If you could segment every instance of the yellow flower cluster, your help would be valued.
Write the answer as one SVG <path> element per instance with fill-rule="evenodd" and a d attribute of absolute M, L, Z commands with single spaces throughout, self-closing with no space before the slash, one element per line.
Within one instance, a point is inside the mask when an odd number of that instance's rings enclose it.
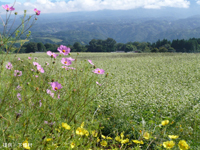
<path fill-rule="evenodd" d="M 164 126 L 168 124 L 169 124 L 169 120 L 165 120 L 160 123 Z"/>
<path fill-rule="evenodd" d="M 139 144 L 143 144 L 145 143 L 141 140 L 142 141 L 136 140 L 132 140 L 134 143 Z"/>
<path fill-rule="evenodd" d="M 174 147 L 175 143 L 174 141 L 165 141 L 167 142 L 163 142 L 163 146 L 167 149 L 170 149 Z"/>
<path fill-rule="evenodd" d="M 22 144 L 23 148 L 26 149 L 30 149 L 29 145 L 28 140 L 25 140 Z"/>
<path fill-rule="evenodd" d="M 146 131 L 143 135 L 143 136 L 147 141 L 150 137 L 150 134 L 147 132 Z"/>
<path fill-rule="evenodd" d="M 182 141 L 179 141 L 178 145 L 180 149 L 181 150 L 188 150 L 190 148 L 188 144 L 187 144 L 185 140 L 180 140 Z"/>
<path fill-rule="evenodd" d="M 123 132 L 119 135 L 121 136 L 116 136 L 115 139 L 117 141 L 122 143 L 120 144 L 125 144 L 129 142 L 129 139 L 128 138 L 124 139 L 124 132 Z"/>
<path fill-rule="evenodd" d="M 78 127 L 76 130 L 76 134 L 79 135 L 84 136 L 82 135 L 89 136 L 89 132 L 85 129 L 83 128 L 84 126 L 84 121 L 81 125 L 81 127 Z"/>
<path fill-rule="evenodd" d="M 180 140 L 182 141 L 179 141 L 178 145 L 180 150 L 188 150 L 190 148 L 188 144 L 187 144 L 185 140 Z M 173 141 L 165 141 L 167 142 L 163 142 L 163 144 L 164 148 L 169 149 L 173 148 L 175 146 L 175 142 Z M 173 138 L 175 138 L 173 137 L 178 138 L 178 136 L 172 136 Z"/>
<path fill-rule="evenodd" d="M 176 139 L 180 136 L 171 135 L 168 135 L 169 138 L 172 139 Z"/>
<path fill-rule="evenodd" d="M 62 127 L 68 130 L 72 129 L 71 128 L 67 123 L 62 123 Z"/>

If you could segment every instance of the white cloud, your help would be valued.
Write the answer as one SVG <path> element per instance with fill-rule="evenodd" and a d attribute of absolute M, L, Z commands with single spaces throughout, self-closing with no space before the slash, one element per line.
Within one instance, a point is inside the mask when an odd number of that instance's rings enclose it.
<path fill-rule="evenodd" d="M 198 0 L 197 3 L 198 4 L 200 5 L 200 0 Z"/>
<path fill-rule="evenodd" d="M 106 9 L 115 10 L 125 10 L 138 8 L 159 9 L 163 7 L 171 7 L 188 8 L 190 4 L 191 3 L 187 0 L 70 0 L 66 2 L 66 1 L 58 1 L 54 3 L 49 0 L 37 0 L 36 2 L 32 2 L 27 0 L 25 3 L 19 3 L 19 2 L 15 4 L 16 11 L 20 14 L 23 13 L 23 10 L 26 9 L 28 13 L 32 13 L 34 8 L 36 8 L 42 12 L 40 13 L 57 13 L 66 12 L 87 11 L 94 11 Z M 4 12 L 6 11 L 2 9 L 4 8 L 0 8 L 0 13 Z M 200 4 L 200 0 L 196 3 Z"/>

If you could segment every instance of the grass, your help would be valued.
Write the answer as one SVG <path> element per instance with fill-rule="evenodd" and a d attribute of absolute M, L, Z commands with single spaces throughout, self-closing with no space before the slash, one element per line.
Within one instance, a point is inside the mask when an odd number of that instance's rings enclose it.
<path fill-rule="evenodd" d="M 41 37 L 41 39 L 48 39 L 56 43 L 64 41 L 62 40 L 57 38 L 49 37 Z"/>
<path fill-rule="evenodd" d="M 32 58 L 37 57 L 37 62 L 42 65 L 47 73 L 39 75 L 38 81 L 31 77 L 31 75 L 26 66 L 23 72 L 28 72 L 23 74 L 24 78 L 15 80 L 15 88 L 19 82 L 27 90 L 22 90 L 23 100 L 28 102 L 19 108 L 17 104 L 19 103 L 16 97 L 11 94 L 17 95 L 16 90 L 11 90 L 6 99 L 14 99 L 16 106 L 12 105 L 16 110 L 7 111 L 5 106 L 9 107 L 12 101 L 7 101 L 4 106 L 1 102 L 0 105 L 2 106 L 1 113 L 15 128 L 11 130 L 9 123 L 5 121 L 1 122 L 4 126 L 0 132 L 3 136 L 1 143 L 5 142 L 12 132 L 14 137 L 18 137 L 18 140 L 12 138 L 12 143 L 23 142 L 27 137 L 33 144 L 33 149 L 51 147 L 56 144 L 60 144 L 59 149 L 62 147 L 73 148 L 70 144 L 74 144 L 76 149 L 90 149 L 88 148 L 96 149 L 100 147 L 104 148 L 139 149 L 164 149 L 162 143 L 169 140 L 168 135 L 178 135 L 174 149 L 178 149 L 178 143 L 181 139 L 187 141 L 191 149 L 199 149 L 200 142 L 199 138 L 200 132 L 200 112 L 199 108 L 200 98 L 200 94 L 199 90 L 200 86 L 200 54 L 194 54 L 128 54 L 124 53 L 120 54 L 112 53 L 80 53 L 79 55 L 72 53 L 70 57 L 74 58 L 77 57 L 77 63 L 75 67 L 77 71 L 64 71 L 58 72 L 62 65 L 60 62 L 61 56 L 57 58 L 54 65 L 48 55 L 42 53 L 38 54 L 31 54 Z M 48 103 L 49 96 L 44 92 L 39 92 L 35 91 L 36 87 L 46 89 L 50 86 L 44 82 L 48 80 L 59 81 L 66 88 L 59 91 L 63 93 L 60 100 L 51 99 Z M 94 130 L 98 131 L 98 137 L 86 136 L 81 139 L 75 134 L 77 127 L 81 127 L 81 122 L 85 122 L 85 127 L 89 133 Z M 1 87 L 9 87 L 13 82 L 9 81 L 8 71 L 4 69 L 0 92 L 6 94 L 6 90 Z M 96 67 L 104 69 L 108 74 L 106 78 L 105 75 L 94 75 L 90 64 L 86 60 L 91 59 Z M 24 65 L 31 67 L 27 59 L 30 54 L 21 54 L 17 56 L 24 60 L 24 63 L 15 62 L 22 71 Z M 24 112 L 24 116 L 20 117 L 21 120 L 17 123 L 15 118 L 10 114 L 18 112 L 25 107 L 31 109 Z M 75 129 L 73 133 L 65 131 L 58 125 L 65 122 Z M 44 98 L 43 104 L 44 108 L 36 108 L 29 105 L 36 102 L 33 97 L 39 102 L 40 99 Z M 56 125 L 47 127 L 42 124 L 46 119 L 50 122 L 56 121 Z M 145 144 L 141 147 L 130 140 L 143 140 Z M 163 120 L 169 120 L 169 124 L 163 127 L 159 127 Z M 148 140 L 142 137 L 145 132 L 151 133 Z M 51 130 L 60 129 L 65 135 L 55 131 L 53 135 Z M 52 138 L 54 142 L 50 144 L 44 139 Z M 130 141 L 125 144 L 121 141 L 127 137 Z M 10 55 L 6 62 L 13 60 L 13 55 Z M 122 139 L 119 143 L 115 138 L 117 135 Z M 10 129 L 7 133 L 3 131 L 5 126 Z M 70 115 L 76 113 L 74 118 L 70 121 Z M 34 127 L 36 124 L 28 122 L 34 120 L 39 126 Z M 50 66 L 45 68 L 45 62 L 49 62 Z M 103 86 L 99 86 L 95 85 L 96 80 Z M 76 112 L 80 106 L 84 106 L 80 111 Z M 87 141 L 87 137 L 92 141 L 90 145 Z M 116 140 L 110 141 L 107 137 L 111 137 Z M 46 113 L 44 112 L 52 112 L 53 116 Z M 43 112 L 44 114 L 40 116 L 38 112 Z M 23 85 L 28 82 L 31 86 Z M 91 102 L 84 105 L 87 100 Z M 104 146 L 106 141 L 108 145 Z M 0 98 L 3 99 L 2 93 Z M 100 143 L 97 142 L 99 137 Z M 57 71 L 53 71 L 56 67 Z"/>

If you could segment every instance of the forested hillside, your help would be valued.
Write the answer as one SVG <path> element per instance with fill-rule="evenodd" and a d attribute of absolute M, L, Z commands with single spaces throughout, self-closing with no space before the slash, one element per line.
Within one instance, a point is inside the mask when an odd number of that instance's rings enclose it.
<path fill-rule="evenodd" d="M 36 42 L 36 38 L 52 37 L 57 38 L 62 40 L 62 43 L 68 44 L 72 44 L 76 42 L 79 42 L 85 45 L 92 39 L 105 39 L 109 37 L 114 39 L 118 42 L 123 43 L 138 41 L 139 42 L 155 42 L 159 39 L 163 39 L 165 38 L 172 41 L 174 39 L 188 39 L 193 37 L 198 38 L 200 37 L 200 16 L 191 17 L 186 19 L 172 20 L 168 18 L 158 19 L 128 19 L 129 21 L 124 20 L 118 21 L 120 20 L 90 20 L 84 21 L 66 22 L 46 23 L 40 25 L 39 23 L 35 25 L 32 29 L 32 40 L 30 41 Z"/>
<path fill-rule="evenodd" d="M 54 14 L 41 16 L 33 26 L 31 29 L 32 33 L 30 39 L 31 42 L 42 42 L 43 44 L 47 43 L 69 45 L 67 44 L 73 45 L 76 41 L 86 46 L 93 39 L 100 39 L 104 40 L 107 38 L 111 38 L 115 39 L 117 43 L 138 42 L 155 42 L 159 39 L 167 39 L 171 41 L 175 39 L 184 39 L 188 40 L 190 38 L 200 38 L 200 17 L 198 15 L 186 18 L 164 17 L 146 17 L 140 18 L 135 16 L 128 12 L 120 14 L 120 13 L 115 14 L 111 12 L 101 12 L 97 13 L 97 12 L 92 13 L 87 12 L 80 14 L 81 13 L 63 14 L 59 16 Z M 19 24 L 21 20 L 17 20 L 15 25 Z M 12 24 L 12 18 L 10 22 L 10 27 Z M 2 31 L 2 25 L 0 28 Z"/>

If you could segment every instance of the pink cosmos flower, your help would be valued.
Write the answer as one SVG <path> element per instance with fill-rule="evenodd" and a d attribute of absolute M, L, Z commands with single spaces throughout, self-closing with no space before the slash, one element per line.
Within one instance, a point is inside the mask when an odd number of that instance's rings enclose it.
<path fill-rule="evenodd" d="M 37 65 L 37 70 L 41 72 L 42 73 L 44 73 L 44 69 L 40 66 L 42 65 Z"/>
<path fill-rule="evenodd" d="M 61 63 L 65 65 L 67 65 L 67 66 L 72 64 L 71 60 L 70 60 L 67 58 L 62 58 Z"/>
<path fill-rule="evenodd" d="M 21 60 L 19 57 L 18 60 Z"/>
<path fill-rule="evenodd" d="M 47 89 L 47 94 L 51 94 L 49 95 L 53 98 L 54 97 L 54 93 L 51 92 L 51 90 Z"/>
<path fill-rule="evenodd" d="M 28 57 L 29 60 L 33 58 L 29 57 Z"/>
<path fill-rule="evenodd" d="M 21 94 L 19 92 L 17 95 L 17 97 L 21 102 Z"/>
<path fill-rule="evenodd" d="M 43 106 L 42 105 L 41 99 L 39 102 L 39 107 Z"/>
<path fill-rule="evenodd" d="M 72 61 L 76 60 L 70 57 L 66 59 L 68 59 L 68 60 Z"/>
<path fill-rule="evenodd" d="M 34 56 L 34 60 L 37 60 L 39 58 L 35 57 Z"/>
<path fill-rule="evenodd" d="M 40 15 L 40 12 L 42 11 L 40 11 L 35 8 L 34 10 L 36 13 L 36 15 Z"/>
<path fill-rule="evenodd" d="M 88 60 L 88 61 L 91 65 L 95 65 L 92 63 L 92 60 Z"/>
<path fill-rule="evenodd" d="M 9 61 L 8 64 L 7 63 L 6 68 L 11 70 L 13 67 L 11 63 Z"/>
<path fill-rule="evenodd" d="M 102 85 L 100 84 L 96 81 L 96 85 L 97 83 L 100 87 Z"/>
<path fill-rule="evenodd" d="M 6 3 L 5 7 L 3 4 L 2 6 L 5 10 L 6 8 L 7 13 L 9 11 L 12 11 L 16 9 L 12 7 L 14 6 L 9 7 Z"/>
<path fill-rule="evenodd" d="M 52 92 L 48 89 L 46 90 L 48 95 L 49 94 Z"/>
<path fill-rule="evenodd" d="M 38 75 L 32 75 L 35 76 L 37 79 L 38 77 Z"/>
<path fill-rule="evenodd" d="M 71 69 L 74 70 L 76 69 L 72 67 L 61 66 L 63 67 L 61 68 L 65 68 L 67 70 Z"/>
<path fill-rule="evenodd" d="M 61 46 L 57 48 L 58 51 L 64 55 L 68 55 L 69 52 L 70 54 L 70 48 L 67 47 L 63 45 L 59 45 Z"/>
<path fill-rule="evenodd" d="M 30 70 L 34 72 L 34 69 L 32 69 Z"/>
<path fill-rule="evenodd" d="M 75 68 L 71 67 L 66 67 L 66 70 L 72 69 L 70 70 L 75 70 Z"/>
<path fill-rule="evenodd" d="M 38 66 L 40 64 L 36 62 L 33 62 L 33 63 L 34 66 Z"/>
<path fill-rule="evenodd" d="M 55 58 L 59 55 L 51 52 L 52 51 L 47 51 L 47 55 L 48 55 Z"/>
<path fill-rule="evenodd" d="M 19 84 L 16 89 L 17 90 L 21 90 L 22 88 Z"/>
<path fill-rule="evenodd" d="M 14 76 L 21 76 L 22 75 L 22 71 L 16 70 L 14 70 Z"/>
<path fill-rule="evenodd" d="M 57 91 L 57 90 L 62 88 L 61 84 L 60 84 L 57 82 L 53 82 L 51 83 L 52 89 L 52 90 Z"/>
<path fill-rule="evenodd" d="M 102 69 L 96 68 L 98 69 L 93 70 L 94 73 L 99 74 L 104 74 L 105 71 Z"/>

